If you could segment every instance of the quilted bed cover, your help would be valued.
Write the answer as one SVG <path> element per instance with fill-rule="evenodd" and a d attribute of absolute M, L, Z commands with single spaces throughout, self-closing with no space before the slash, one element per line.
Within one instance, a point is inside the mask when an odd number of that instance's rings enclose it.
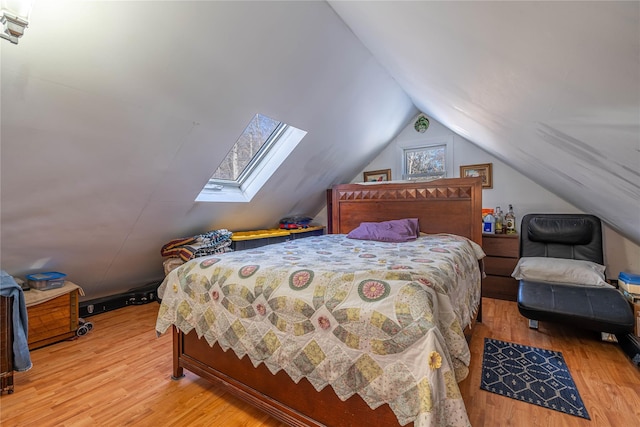
<path fill-rule="evenodd" d="M 283 369 L 296 382 L 305 377 L 318 391 L 329 385 L 342 401 L 357 393 L 373 409 L 387 402 L 402 425 L 413 421 L 416 427 L 470 425 L 457 383 L 468 375 L 470 352 L 462 330 L 470 324 L 479 304 L 481 273 L 477 262 L 485 255 L 480 246 L 464 237 L 447 234 L 423 235 L 414 241 L 397 243 L 347 239 L 345 235 L 328 235 L 306 238 L 249 250 L 194 259 L 169 273 L 158 290 L 162 301 L 157 318 L 156 332 L 163 335 L 172 324 L 187 334 L 193 329 L 211 345 L 217 343 L 226 351 L 233 350 L 239 358 L 247 355 L 255 366 L 264 363 L 273 374 Z"/>

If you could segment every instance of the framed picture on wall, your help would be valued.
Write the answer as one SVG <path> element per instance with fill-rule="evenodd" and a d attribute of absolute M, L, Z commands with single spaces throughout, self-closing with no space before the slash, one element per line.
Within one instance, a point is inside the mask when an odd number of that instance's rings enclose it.
<path fill-rule="evenodd" d="M 465 165 L 460 165 L 460 178 L 469 177 L 482 177 L 482 187 L 490 189 L 493 187 L 492 172 L 492 163 L 485 163 L 487 164 Z"/>
<path fill-rule="evenodd" d="M 369 171 L 365 171 L 363 174 L 364 178 L 364 182 L 382 182 L 391 180 L 391 169 L 385 169 L 383 170 Z"/>

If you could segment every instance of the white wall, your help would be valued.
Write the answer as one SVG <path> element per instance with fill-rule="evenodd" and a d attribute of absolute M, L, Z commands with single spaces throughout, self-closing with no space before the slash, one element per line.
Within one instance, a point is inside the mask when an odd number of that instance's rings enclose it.
<path fill-rule="evenodd" d="M 402 148 L 411 146 L 448 143 L 447 153 L 452 155 L 452 159 L 447 159 L 447 177 L 460 177 L 459 165 L 492 163 L 493 175 L 493 189 L 483 189 L 483 208 L 494 208 L 499 205 L 505 212 L 509 204 L 513 205 L 518 226 L 523 215 L 530 213 L 581 213 L 578 209 L 534 182 L 520 173 L 436 121 L 430 118 L 430 127 L 423 135 L 413 129 L 413 121 L 391 142 L 385 150 L 363 170 L 391 169 L 393 180 L 402 178 Z M 607 278 L 616 279 L 620 271 L 640 274 L 640 247 L 618 233 L 605 224 L 604 229 L 605 263 L 607 267 Z M 326 209 L 316 217 L 316 221 L 326 224 Z M 351 182 L 363 182 L 363 176 L 361 171 Z"/>

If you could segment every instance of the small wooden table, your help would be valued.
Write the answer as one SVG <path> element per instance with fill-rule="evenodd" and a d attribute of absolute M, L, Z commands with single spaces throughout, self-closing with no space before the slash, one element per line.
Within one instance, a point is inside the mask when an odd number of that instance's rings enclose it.
<path fill-rule="evenodd" d="M 81 287 L 67 280 L 62 288 L 41 291 L 34 289 L 24 292 L 28 316 L 28 342 L 30 351 L 50 344 L 74 337 L 79 324 L 79 296 L 84 294 Z"/>

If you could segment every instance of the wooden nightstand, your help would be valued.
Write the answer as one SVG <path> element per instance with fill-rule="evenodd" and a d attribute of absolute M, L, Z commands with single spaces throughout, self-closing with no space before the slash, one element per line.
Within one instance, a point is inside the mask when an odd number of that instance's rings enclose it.
<path fill-rule="evenodd" d="M 487 276 L 482 282 L 482 296 L 499 299 L 517 301 L 518 281 L 511 277 L 511 275 L 518 261 L 519 255 L 519 234 L 483 234 L 482 239 L 483 250 L 487 255 L 484 260 L 485 271 Z"/>

